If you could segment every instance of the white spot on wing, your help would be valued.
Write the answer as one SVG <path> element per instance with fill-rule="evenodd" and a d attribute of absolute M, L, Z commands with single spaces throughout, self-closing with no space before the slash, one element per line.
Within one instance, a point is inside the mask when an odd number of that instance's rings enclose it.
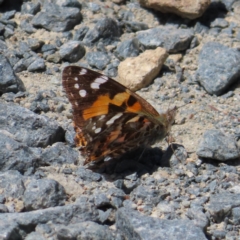
<path fill-rule="evenodd" d="M 111 119 L 106 122 L 106 125 L 110 125 L 114 123 L 114 121 L 122 116 L 122 113 L 119 113 L 117 114 L 111 118 Z"/>
<path fill-rule="evenodd" d="M 99 89 L 99 86 L 104 83 L 108 81 L 108 77 L 103 75 L 103 76 L 96 78 L 91 84 L 91 88 L 94 89 Z"/>
<path fill-rule="evenodd" d="M 85 75 L 87 72 L 87 70 L 83 68 L 82 68 L 80 72 L 79 71 L 79 75 Z"/>
<path fill-rule="evenodd" d="M 94 129 L 96 130 L 94 131 L 96 134 L 101 132 L 101 128 L 96 128 L 98 129 Z"/>
<path fill-rule="evenodd" d="M 96 83 L 100 83 L 99 84 L 105 83 L 108 79 L 108 77 L 106 76 L 102 76 L 97 78 L 93 81 Z"/>
<path fill-rule="evenodd" d="M 93 82 L 92 84 L 91 82 L 91 88 L 94 89 L 99 89 L 99 87 L 100 83 Z"/>
<path fill-rule="evenodd" d="M 78 81 L 78 77 L 74 77 L 74 80 L 77 81 Z"/>
<path fill-rule="evenodd" d="M 103 120 L 104 119 L 106 115 L 101 115 L 99 119 L 99 120 Z"/>
<path fill-rule="evenodd" d="M 81 97 L 85 97 L 87 94 L 86 90 L 83 89 L 79 91 L 79 94 Z"/>
<path fill-rule="evenodd" d="M 79 85 L 78 84 L 74 84 L 74 88 L 79 89 Z"/>

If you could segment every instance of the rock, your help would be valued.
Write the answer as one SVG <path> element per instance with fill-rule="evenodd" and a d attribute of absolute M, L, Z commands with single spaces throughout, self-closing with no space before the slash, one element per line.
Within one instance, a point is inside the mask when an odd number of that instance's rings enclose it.
<path fill-rule="evenodd" d="M 168 52 L 175 53 L 186 50 L 189 47 L 194 35 L 192 31 L 188 29 L 177 29 L 174 27 L 164 26 L 166 27 L 158 27 L 143 31 L 139 31 L 137 34 L 137 38 L 142 45 L 149 49 L 155 49 L 156 47 L 160 47 L 165 48 Z"/>
<path fill-rule="evenodd" d="M 166 0 L 167 1 L 155 0 L 139 0 L 140 4 L 145 7 L 150 8 L 154 8 L 152 9 L 158 10 L 164 13 L 174 13 L 184 18 L 195 19 L 203 15 L 203 14 L 210 4 L 212 2 L 209 0 L 203 0 L 192 3 L 194 2 L 187 0 L 174 1 L 170 1 Z"/>
<path fill-rule="evenodd" d="M 233 137 L 225 135 L 221 131 L 212 129 L 214 130 L 207 130 L 204 134 L 202 139 L 200 142 L 196 153 L 199 157 L 215 159 L 215 160 L 224 161 L 235 159 L 239 157 L 240 156 L 240 152 L 237 144 Z"/>
<path fill-rule="evenodd" d="M 30 49 L 33 51 L 35 51 L 39 49 L 43 46 L 44 42 L 38 39 L 34 38 L 28 38 L 27 41 L 28 44 Z"/>
<path fill-rule="evenodd" d="M 100 70 L 103 70 L 110 61 L 111 59 L 108 55 L 107 53 L 101 52 L 97 51 L 99 52 L 90 52 L 86 54 L 86 60 L 87 60 L 89 65 L 93 67 L 95 67 Z"/>
<path fill-rule="evenodd" d="M 136 32 L 144 30 L 149 29 L 148 25 L 144 23 L 140 22 L 130 21 L 124 21 L 124 25 L 126 29 L 127 32 Z"/>
<path fill-rule="evenodd" d="M 217 27 L 224 28 L 228 27 L 229 23 L 225 20 L 221 18 L 218 18 L 214 20 L 211 24 L 211 26 L 212 28 Z"/>
<path fill-rule="evenodd" d="M 0 119 L 1 117 L 0 125 L 0 129 L 5 130 L 12 134 L 15 140 L 28 146 L 35 147 L 45 147 L 54 143 L 58 141 L 63 141 L 64 135 L 64 131 L 55 121 L 51 121 L 48 117 L 35 114 L 27 109 L 14 104 L 10 104 L 0 103 Z"/>
<path fill-rule="evenodd" d="M 61 46 L 59 52 L 60 57 L 65 60 L 72 63 L 76 62 L 82 58 L 85 54 L 85 48 L 82 46 L 80 41 L 69 41 Z"/>
<path fill-rule="evenodd" d="M 44 60 L 42 58 L 38 58 L 32 62 L 28 67 L 27 70 L 30 72 L 40 71 L 44 71 L 46 67 Z"/>
<path fill-rule="evenodd" d="M 0 56 L 0 77 L 1 75 L 0 82 L 0 94 L 8 92 L 11 92 L 16 93 L 20 91 L 25 91 L 25 88 L 23 83 L 15 74 L 12 68 L 12 67 L 6 57 L 2 54 Z"/>
<path fill-rule="evenodd" d="M 86 46 L 90 46 L 96 44 L 100 38 L 104 44 L 107 45 L 111 44 L 118 38 L 120 34 L 120 30 L 118 25 L 116 21 L 114 19 L 110 18 L 103 18 L 99 20 L 98 21 L 94 27 L 94 28 L 88 31 L 83 40 L 83 42 Z"/>
<path fill-rule="evenodd" d="M 168 56 L 168 55 L 165 49 L 158 47 L 160 48 L 158 48 L 154 50 L 146 50 L 145 52 L 134 58 L 128 58 L 120 63 L 119 66 L 118 70 L 119 82 L 133 91 L 135 91 L 147 86 L 148 85 L 152 82 L 154 78 L 158 75 L 164 62 Z"/>
<path fill-rule="evenodd" d="M 207 216 L 200 207 L 193 207 L 195 208 L 190 208 L 187 212 L 186 216 L 191 220 L 193 220 L 194 225 L 201 228 L 204 231 L 207 227 L 208 225 L 209 227 L 209 220 Z"/>
<path fill-rule="evenodd" d="M 105 240 L 109 240 L 116 239 L 116 234 L 112 231 L 107 226 L 103 226 L 93 222 L 88 221 L 81 223 L 71 224 L 67 226 L 61 225 L 57 226 L 55 230 L 59 239 L 89 239 L 100 240 L 104 239 Z"/>
<path fill-rule="evenodd" d="M 102 178 L 100 174 L 92 172 L 91 170 L 87 169 L 83 168 L 85 167 L 81 167 L 76 171 L 76 175 L 82 179 L 82 180 L 87 181 L 100 181 Z"/>
<path fill-rule="evenodd" d="M 5 213 L 0 214 L 0 236 L 9 236 L 8 240 L 9 239 L 23 239 L 25 233 L 24 229 L 28 228 L 33 232 L 38 224 L 38 229 L 42 225 L 44 225 L 51 222 L 55 226 L 60 223 L 64 224 L 64 226 L 71 224 L 79 224 L 86 221 L 98 221 L 98 213 L 96 209 L 91 204 L 87 203 L 82 203 L 81 205 L 75 204 L 70 204 L 66 206 L 61 206 L 48 208 L 43 210 L 39 210 L 23 213 L 13 213 L 11 214 Z"/>
<path fill-rule="evenodd" d="M 79 156 L 79 152 L 69 146 L 68 146 L 61 142 L 56 142 L 58 143 L 55 143 L 51 146 L 45 149 L 43 149 L 43 151 L 41 155 L 41 162 L 42 162 L 47 165 L 54 165 L 59 164 L 57 165 L 68 164 L 77 164 Z"/>
<path fill-rule="evenodd" d="M 46 8 L 48 8 L 49 4 L 53 4 L 57 5 L 61 7 L 71 7 L 81 9 L 81 3 L 77 0 L 60 0 L 62 1 L 56 0 L 44 0 L 43 4 L 45 5 L 42 5 Z"/>
<path fill-rule="evenodd" d="M 85 26 L 82 27 L 76 30 L 74 36 L 73 40 L 78 41 L 82 41 L 84 38 L 89 29 L 89 27 Z"/>
<path fill-rule="evenodd" d="M 56 5 L 52 4 L 48 4 L 46 8 L 42 9 L 41 12 L 37 13 L 32 20 L 33 27 L 44 28 L 51 31 L 60 32 L 68 31 L 74 28 L 74 26 L 80 23 L 82 19 L 81 13 L 80 13 L 79 9 L 75 8 L 65 7 L 60 7 Z"/>
<path fill-rule="evenodd" d="M 161 219 L 150 217 L 145 216 L 135 211 L 129 209 L 121 208 L 116 212 L 116 225 L 119 230 L 123 232 L 124 236 L 128 239 L 144 240 L 151 239 L 164 239 L 179 240 L 177 239 L 193 240 L 197 239 L 206 240 L 205 235 L 201 229 L 195 226 L 191 221 L 185 220 L 171 220 Z"/>
<path fill-rule="evenodd" d="M 232 215 L 231 213 L 234 208 L 239 206 L 240 204 L 240 194 L 234 194 L 226 192 L 222 192 L 222 193 L 211 195 L 209 203 L 205 206 L 205 209 L 209 212 L 211 219 L 217 223 L 219 223 L 223 221 L 227 216 Z"/>
<path fill-rule="evenodd" d="M 236 49 L 230 48 L 216 42 L 207 42 L 203 47 L 199 55 L 199 65 L 196 73 L 196 77 L 200 84 L 204 87 L 206 91 L 210 94 L 220 95 L 224 93 L 228 90 L 229 86 L 238 80 L 240 75 L 240 67 L 238 63 L 240 60 L 240 52 Z"/>
<path fill-rule="evenodd" d="M 35 180 L 35 179 L 29 182 L 24 193 L 23 199 L 24 205 L 27 211 L 29 211 L 41 209 L 58 206 L 64 205 L 66 197 L 65 191 L 63 187 L 57 182 L 55 180 L 49 179 L 41 179 Z"/>
<path fill-rule="evenodd" d="M 21 7 L 21 13 L 24 14 L 29 14 L 34 15 L 41 10 L 40 9 L 41 6 L 39 2 L 35 3 L 29 2 L 24 2 Z"/>
<path fill-rule="evenodd" d="M 34 149 L 30 148 L 23 144 L 22 144 L 15 140 L 13 135 L 7 131 L 1 129 L 0 134 L 0 156 L 1 154 L 0 163 L 0 170 L 2 171 L 17 170 L 22 173 L 26 172 L 29 169 L 33 167 L 35 168 L 39 165 L 38 160 L 39 162 L 39 155 Z"/>
<path fill-rule="evenodd" d="M 5 199 L 10 198 L 10 197 L 14 199 L 20 198 L 22 197 L 25 190 L 24 183 L 24 177 L 17 171 L 13 170 L 9 170 L 9 171 L 0 173 L 0 188 L 3 195 Z"/>
<path fill-rule="evenodd" d="M 25 19 L 20 22 L 20 28 L 24 31 L 29 34 L 31 34 L 37 31 L 37 29 L 32 26 L 31 22 L 33 18 L 33 16 L 27 16 L 29 17 Z"/>
<path fill-rule="evenodd" d="M 117 48 L 115 52 L 117 56 L 120 60 L 123 60 L 129 57 L 135 57 L 139 55 L 140 51 L 141 51 L 140 46 L 138 39 L 134 38 L 135 39 L 126 40 L 121 43 Z"/>

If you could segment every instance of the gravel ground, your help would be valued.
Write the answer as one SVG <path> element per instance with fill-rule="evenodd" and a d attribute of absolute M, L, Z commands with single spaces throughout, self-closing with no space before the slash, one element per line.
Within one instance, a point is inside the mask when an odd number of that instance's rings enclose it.
<path fill-rule="evenodd" d="M 165 14 L 141 7 L 137 1 L 77 1 L 25 1 L 20 4 L 5 0 L 0 2 L 0 69 L 1 73 L 0 88 L 0 239 L 149 239 L 225 239 L 238 240 L 240 233 L 240 180 L 239 176 L 240 144 L 240 41 L 239 1 L 213 1 L 202 17 L 192 20 L 182 18 L 172 14 Z M 175 106 L 179 107 L 176 119 L 167 141 L 163 141 L 145 149 L 143 153 L 141 149 L 125 155 L 120 159 L 89 166 L 83 166 L 84 159 L 75 148 L 71 106 L 62 88 L 61 71 L 67 65 L 83 66 L 105 74 L 119 81 L 118 66 L 131 57 L 137 66 L 141 54 L 147 50 L 153 50 L 150 60 L 156 56 L 154 51 L 159 47 L 166 49 L 168 56 L 161 66 L 157 76 L 152 79 L 148 85 L 143 85 L 137 92 L 161 113 Z M 134 75 L 130 83 L 136 86 Z"/>

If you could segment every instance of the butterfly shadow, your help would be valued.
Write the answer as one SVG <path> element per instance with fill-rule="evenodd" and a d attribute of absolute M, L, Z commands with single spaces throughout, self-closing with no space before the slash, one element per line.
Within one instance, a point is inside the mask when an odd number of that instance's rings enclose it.
<path fill-rule="evenodd" d="M 157 171 L 159 167 L 169 167 L 172 165 L 171 162 L 175 151 L 182 145 L 176 144 L 170 144 L 166 151 L 156 147 L 155 148 L 147 147 L 142 147 L 130 152 L 125 154 L 120 158 L 116 159 L 112 159 L 108 161 L 104 162 L 96 163 L 93 165 L 87 167 L 95 172 L 103 174 L 106 179 L 110 181 L 114 181 L 117 179 L 124 178 L 130 175 L 134 174 L 140 177 L 146 173 L 151 174 Z M 176 157 L 175 160 L 176 162 Z"/>

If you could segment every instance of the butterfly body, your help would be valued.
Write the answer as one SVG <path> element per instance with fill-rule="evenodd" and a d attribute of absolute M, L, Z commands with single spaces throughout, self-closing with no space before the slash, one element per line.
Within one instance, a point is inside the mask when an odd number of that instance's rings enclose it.
<path fill-rule="evenodd" d="M 169 110 L 165 113 L 159 114 L 149 103 L 139 96 L 114 80 L 104 75 L 85 68 L 74 66 L 68 66 L 63 71 L 63 86 L 72 105 L 73 111 L 73 120 L 76 133 L 75 140 L 76 144 L 80 149 L 82 153 L 86 158 L 85 164 L 91 162 L 99 161 L 107 157 L 116 158 L 127 152 L 135 149 L 143 145 L 151 145 L 165 137 L 168 132 L 170 127 L 173 123 L 176 112 L 176 108 Z"/>

